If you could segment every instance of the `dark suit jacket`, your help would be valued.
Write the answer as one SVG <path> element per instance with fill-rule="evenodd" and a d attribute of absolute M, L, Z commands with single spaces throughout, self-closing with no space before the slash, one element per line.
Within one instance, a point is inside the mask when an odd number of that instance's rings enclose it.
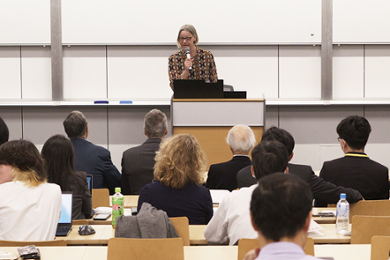
<path fill-rule="evenodd" d="M 289 173 L 297 175 L 310 185 L 315 201 L 315 206 L 327 206 L 327 204 L 333 204 L 337 203 L 340 197 L 340 193 L 346 193 L 348 202 L 352 203 L 356 202 L 362 199 L 361 194 L 356 190 L 339 186 L 339 187 L 331 183 L 326 181 L 314 174 L 310 166 L 293 164 L 288 163 Z M 250 167 L 246 167 L 240 171 L 237 175 L 237 180 L 239 188 L 244 187 L 248 187 L 252 185 L 257 183 L 256 179 L 251 175 Z M 318 199 L 321 202 L 317 202 Z"/>
<path fill-rule="evenodd" d="M 358 156 L 349 156 L 348 154 L 344 157 L 330 161 L 324 162 L 320 175 L 324 180 L 334 183 L 334 184 L 358 190 L 365 199 L 368 200 L 389 199 L 388 174 L 388 168 L 366 157 L 359 157 L 365 153 L 349 153 L 349 154 Z"/>
<path fill-rule="evenodd" d="M 75 154 L 74 159 L 74 167 L 76 171 L 83 171 L 87 173 L 93 175 L 93 188 L 107 188 L 110 190 L 110 194 L 114 194 L 115 187 L 121 187 L 121 174 L 113 164 L 111 160 L 110 153 L 106 148 L 95 145 L 88 141 L 82 138 L 76 138 L 71 140 L 73 145 Z"/>
<path fill-rule="evenodd" d="M 238 188 L 237 183 L 237 175 L 238 171 L 247 166 L 251 164 L 250 158 L 247 156 L 238 155 L 233 157 L 230 161 L 225 162 L 211 165 L 208 172 L 208 176 L 207 180 L 206 187 L 210 189 L 226 189 L 230 191 L 234 190 Z"/>
<path fill-rule="evenodd" d="M 149 183 L 151 183 L 154 177 L 153 173 L 154 171 L 155 159 L 156 151 L 158 151 L 161 142 L 161 138 L 148 138 L 142 145 L 128 149 L 123 153 L 122 162 L 122 194 L 127 195 L 138 195 L 143 186 Z"/>

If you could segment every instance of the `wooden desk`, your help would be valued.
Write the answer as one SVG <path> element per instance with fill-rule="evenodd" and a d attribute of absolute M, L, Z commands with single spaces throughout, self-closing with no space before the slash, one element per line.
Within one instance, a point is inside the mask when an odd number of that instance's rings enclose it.
<path fill-rule="evenodd" d="M 315 244 L 350 244 L 351 238 L 350 236 L 345 236 L 336 232 L 336 225 L 334 224 L 319 224 L 325 229 L 318 231 L 325 235 L 323 236 L 316 236 L 312 237 L 313 239 Z M 351 229 L 351 224 L 350 226 L 350 231 Z"/>
<path fill-rule="evenodd" d="M 70 259 L 75 260 L 107 260 L 107 246 L 95 246 L 91 247 L 79 246 L 69 246 L 67 247 L 39 247 L 41 253 L 42 259 L 49 260 L 66 260 Z M 371 245 L 367 244 L 362 245 L 315 245 L 314 248 L 316 257 L 332 257 L 336 260 L 370 260 Z M 238 251 L 237 246 L 184 246 L 184 260 L 196 260 L 200 259 L 207 260 L 236 260 Z M 11 252 L 16 256 L 18 256 L 17 247 L 0 247 L 1 251 Z"/>

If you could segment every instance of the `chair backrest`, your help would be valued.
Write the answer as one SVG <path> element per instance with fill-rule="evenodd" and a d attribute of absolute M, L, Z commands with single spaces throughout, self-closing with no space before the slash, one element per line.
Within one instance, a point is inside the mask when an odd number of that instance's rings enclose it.
<path fill-rule="evenodd" d="M 184 253 L 183 240 L 180 238 L 152 239 L 141 239 L 119 238 L 111 238 L 108 242 L 108 247 L 107 260 L 127 259 L 148 260 L 152 259 L 167 260 L 184 260 Z"/>
<path fill-rule="evenodd" d="M 251 250 L 259 247 L 259 240 L 257 239 L 240 239 L 238 242 L 238 254 L 237 259 L 239 260 L 243 260 L 247 252 Z M 314 256 L 314 241 L 313 239 L 308 237 L 305 246 L 304 250 L 307 255 L 311 255 Z"/>
<path fill-rule="evenodd" d="M 41 241 L 18 241 L 4 240 L 0 240 L 0 247 L 7 247 L 16 246 L 21 247 L 30 245 L 41 246 L 67 246 L 67 244 L 65 240 L 59 240 Z"/>
<path fill-rule="evenodd" d="M 100 189 L 93 189 L 92 192 L 92 208 L 103 207 L 110 207 L 109 191 L 107 188 L 104 188 Z"/>
<path fill-rule="evenodd" d="M 363 200 L 365 201 L 360 201 L 356 203 L 351 204 L 350 207 L 350 222 L 352 222 L 352 217 L 356 215 L 373 216 L 390 216 L 390 200 Z"/>
<path fill-rule="evenodd" d="M 390 246 L 390 236 L 373 236 L 371 240 L 371 260 L 388 260 L 389 256 Z"/>
<path fill-rule="evenodd" d="M 80 219 L 76 220 L 72 220 L 72 225 L 89 225 L 89 220 L 85 219 Z"/>
<path fill-rule="evenodd" d="M 184 246 L 190 246 L 189 227 L 189 221 L 187 217 L 172 217 L 170 219 L 172 223 L 180 237 L 181 238 L 183 239 Z"/>
<path fill-rule="evenodd" d="M 376 235 L 385 236 L 390 236 L 390 216 L 361 216 L 357 215 L 352 218 L 351 242 L 351 244 L 371 244 L 371 238 Z"/>

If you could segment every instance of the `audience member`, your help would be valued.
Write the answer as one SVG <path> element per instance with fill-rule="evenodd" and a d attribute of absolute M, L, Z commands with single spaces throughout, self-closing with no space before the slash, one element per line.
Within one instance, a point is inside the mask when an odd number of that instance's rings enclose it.
<path fill-rule="evenodd" d="M 234 190 L 222 200 L 215 214 L 206 227 L 204 233 L 205 238 L 212 243 L 226 243 L 229 239 L 229 245 L 234 245 L 240 238 L 257 238 L 258 235 L 251 225 L 249 208 L 252 192 L 258 187 L 258 183 L 247 188 L 242 188 L 239 190 Z M 252 151 L 252 171 L 259 182 L 261 182 L 260 178 L 276 172 L 281 172 L 288 171 L 287 167 L 288 161 L 288 153 L 286 147 L 281 143 L 277 141 L 265 141 L 259 143 Z"/>
<path fill-rule="evenodd" d="M 88 186 L 85 172 L 74 171 L 74 166 L 73 162 L 74 154 L 73 147 L 71 141 L 62 135 L 54 135 L 47 140 L 44 145 L 41 152 L 43 158 L 46 164 L 48 176 L 48 182 L 58 184 L 61 188 L 62 191 L 71 191 L 73 195 L 72 212 L 72 219 L 84 219 L 91 218 L 93 214 L 92 207 L 92 198 Z"/>
<path fill-rule="evenodd" d="M 83 171 L 89 174 L 93 175 L 93 188 L 107 188 L 110 190 L 110 194 L 114 194 L 115 190 L 115 187 L 121 187 L 121 174 L 113 164 L 111 160 L 110 152 L 105 148 L 93 144 L 86 140 L 88 136 L 88 123 L 84 114 L 79 111 L 72 111 L 63 122 L 65 131 L 73 144 L 75 156 L 74 157 L 74 169 L 77 171 Z"/>
<path fill-rule="evenodd" d="M 202 175 L 205 169 L 205 163 L 206 157 L 198 142 L 192 135 L 184 134 L 172 136 L 163 141 L 155 159 L 156 161 L 154 173 L 155 181 L 144 186 L 141 190 L 138 203 L 138 212 L 141 208 L 143 202 L 147 202 L 158 209 L 163 210 L 167 213 L 168 217 L 177 217 L 184 216 L 189 219 L 189 224 L 207 224 L 213 215 L 213 208 L 211 196 L 209 190 L 201 185 L 202 179 Z"/>
<path fill-rule="evenodd" d="M 2 118 L 0 116 L 0 145 L 1 145 L 6 142 L 8 141 L 9 137 L 9 130 L 6 124 Z"/>
<path fill-rule="evenodd" d="M 372 128 L 366 118 L 359 116 L 349 116 L 341 121 L 337 127 L 338 138 L 341 148 L 345 155 L 344 157 L 330 161 L 324 162 L 323 166 L 320 172 L 320 177 L 329 182 L 346 187 L 358 190 L 366 200 L 389 199 L 388 172 L 388 168 L 370 159 L 364 151 L 365 146 L 368 140 Z M 321 201 L 316 201 L 316 205 L 320 206 L 326 204 Z"/>
<path fill-rule="evenodd" d="M 8 176 L 11 181 L 0 184 L 0 240 L 32 241 L 47 240 L 54 240 L 56 231 L 57 224 L 60 218 L 61 210 L 61 190 L 59 186 L 55 184 L 47 183 L 47 177 L 43 160 L 34 144 L 26 140 L 8 141 L 0 146 L 0 176 Z"/>
<path fill-rule="evenodd" d="M 235 125 L 229 132 L 226 140 L 233 154 L 233 158 L 229 161 L 217 164 L 211 165 L 208 172 L 208 176 L 207 180 L 206 187 L 210 189 L 226 189 L 230 191 L 237 189 L 237 175 L 238 171 L 247 166 L 251 165 L 251 161 L 249 155 L 250 150 L 254 147 L 256 142 L 254 134 L 249 126 L 243 125 Z"/>
<path fill-rule="evenodd" d="M 312 204 L 312 196 L 309 185 L 300 178 L 293 175 L 279 173 L 264 177 L 259 183 L 259 186 L 253 191 L 252 198 L 250 205 L 250 213 L 252 226 L 257 231 L 258 235 L 260 251 L 256 260 L 269 260 L 273 259 L 284 260 L 304 260 L 319 259 L 305 254 L 304 249 L 307 238 L 307 232 L 310 225 Z"/>
<path fill-rule="evenodd" d="M 307 182 L 310 186 L 315 200 L 321 200 L 327 207 L 327 204 L 333 204 L 337 203 L 340 197 L 340 193 L 347 193 L 347 200 L 351 203 L 357 202 L 363 198 L 360 193 L 354 189 L 337 186 L 332 183 L 326 181 L 314 174 L 313 169 L 309 166 L 289 163 L 288 166 L 290 174 L 294 174 L 300 177 Z M 275 127 L 272 127 L 265 131 L 262 137 L 262 141 L 279 141 L 285 145 L 289 154 L 289 160 L 291 160 L 294 154 L 293 150 L 295 145 L 294 137 L 288 132 L 286 130 Z M 250 166 L 241 170 L 237 175 L 237 180 L 240 188 L 243 187 L 248 187 L 256 183 L 256 179 L 251 175 Z"/>
<path fill-rule="evenodd" d="M 127 195 L 138 195 L 143 186 L 153 181 L 153 173 L 156 153 L 159 149 L 161 141 L 168 132 L 167 118 L 164 113 L 157 109 L 154 109 L 146 114 L 144 121 L 144 133 L 148 138 L 142 145 L 128 149 L 123 153 L 122 162 L 122 194 Z"/>

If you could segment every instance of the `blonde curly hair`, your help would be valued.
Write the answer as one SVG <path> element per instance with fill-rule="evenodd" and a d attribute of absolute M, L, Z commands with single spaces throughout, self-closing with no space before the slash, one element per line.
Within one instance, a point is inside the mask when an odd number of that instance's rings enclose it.
<path fill-rule="evenodd" d="M 194 136 L 187 134 L 178 134 L 170 137 L 163 141 L 155 158 L 154 178 L 166 186 L 177 189 L 183 188 L 187 183 L 192 182 L 200 186 L 202 182 L 202 175 L 206 169 L 206 157 L 200 146 L 200 145 Z"/>

